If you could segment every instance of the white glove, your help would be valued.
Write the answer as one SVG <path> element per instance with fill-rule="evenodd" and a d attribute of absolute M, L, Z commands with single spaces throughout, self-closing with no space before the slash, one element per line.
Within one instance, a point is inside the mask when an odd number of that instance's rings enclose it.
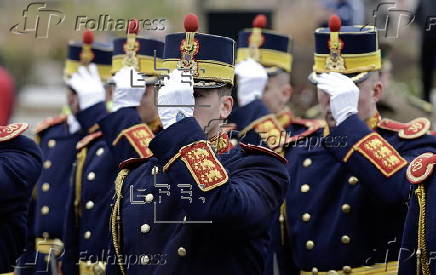
<path fill-rule="evenodd" d="M 327 93 L 330 97 L 330 106 L 332 115 L 336 122 L 336 127 L 340 124 L 349 116 L 358 112 L 359 89 L 352 80 L 348 77 L 342 74 L 334 72 L 329 73 L 324 73 L 319 76 L 317 88 Z"/>
<path fill-rule="evenodd" d="M 176 122 L 186 117 L 192 117 L 194 109 L 195 101 L 193 93 L 193 79 L 185 76 L 189 74 L 189 72 L 183 72 L 183 78 L 182 76 L 182 72 L 176 69 L 169 74 L 169 78 L 164 80 L 164 86 L 158 91 L 158 113 L 164 129 L 167 128 Z M 178 105 L 171 107 L 161 107 L 161 105 Z"/>
<path fill-rule="evenodd" d="M 247 59 L 237 64 L 235 68 L 235 73 L 237 74 L 238 98 L 239 106 L 244 106 L 255 100 L 256 98 L 260 98 L 267 83 L 267 73 L 263 66 L 259 64 L 259 63 L 252 59 Z"/>
<path fill-rule="evenodd" d="M 73 74 L 69 83 L 73 89 L 77 92 L 79 101 L 79 106 L 81 110 L 83 110 L 105 100 L 105 90 L 101 81 L 97 68 L 95 64 L 92 63 L 88 66 L 80 66 L 77 72 Z"/>
<path fill-rule="evenodd" d="M 139 81 L 143 80 L 143 76 L 139 73 L 132 67 L 124 67 L 118 72 L 117 72 L 113 78 L 113 80 L 116 86 L 113 93 L 112 100 L 112 112 L 115 112 L 124 107 L 133 107 L 140 106 L 141 101 L 142 97 L 145 92 L 145 81 Z M 131 87 L 134 86 L 140 86 L 138 87 Z"/>

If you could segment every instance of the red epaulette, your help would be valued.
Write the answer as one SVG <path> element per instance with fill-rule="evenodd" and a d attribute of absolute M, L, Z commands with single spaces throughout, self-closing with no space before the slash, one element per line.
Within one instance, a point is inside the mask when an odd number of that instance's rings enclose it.
<path fill-rule="evenodd" d="M 302 125 L 307 128 L 305 131 L 297 135 L 292 136 L 288 136 L 285 143 L 289 143 L 294 142 L 306 137 L 307 136 L 311 135 L 319 129 L 323 128 L 326 125 L 324 120 L 314 119 L 309 119 L 295 118 L 292 122 L 292 124 L 297 124 Z"/>
<path fill-rule="evenodd" d="M 413 160 L 409 165 L 407 169 L 406 175 L 409 181 L 413 184 L 418 184 L 424 181 L 429 176 L 432 174 L 436 160 L 436 155 L 432 153 L 428 152 L 423 154 L 422 154 Z"/>
<path fill-rule="evenodd" d="M 150 157 L 145 157 L 147 158 L 130 158 L 120 163 L 119 166 L 120 170 L 125 169 L 131 169 L 134 167 L 136 167 L 150 159 Z"/>
<path fill-rule="evenodd" d="M 399 137 L 406 139 L 413 139 L 427 134 L 431 126 L 430 122 L 426 117 L 421 117 L 413 120 L 408 123 L 402 123 L 398 122 L 388 119 L 384 119 L 379 122 L 376 126 L 382 129 L 398 132 Z"/>
<path fill-rule="evenodd" d="M 286 164 L 287 162 L 287 160 L 279 154 L 268 148 L 267 147 L 249 144 L 245 144 L 241 142 L 239 142 L 239 144 L 244 151 L 249 152 L 253 152 L 257 153 L 262 152 L 260 153 L 265 153 L 272 156 L 276 158 L 282 162 Z"/>
<path fill-rule="evenodd" d="M 103 135 L 101 131 L 97 131 L 97 132 L 90 134 L 86 136 L 79 141 L 76 146 L 76 149 L 79 150 L 83 149 L 85 147 L 94 140 L 102 136 Z"/>
<path fill-rule="evenodd" d="M 10 140 L 18 136 L 28 129 L 29 125 L 26 123 L 15 123 L 5 126 L 0 126 L 0 142 Z"/>
<path fill-rule="evenodd" d="M 67 115 L 60 115 L 56 117 L 49 117 L 45 119 L 37 125 L 35 132 L 37 134 L 38 134 L 47 129 L 53 126 L 63 123 L 67 120 Z"/>

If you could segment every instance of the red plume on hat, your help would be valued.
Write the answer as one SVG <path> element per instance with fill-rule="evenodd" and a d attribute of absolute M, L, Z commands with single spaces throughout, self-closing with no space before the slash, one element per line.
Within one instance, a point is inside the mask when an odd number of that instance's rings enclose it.
<path fill-rule="evenodd" d="M 340 17 L 335 14 L 334 13 L 331 17 L 330 15 L 329 22 L 328 20 L 330 32 L 339 32 L 341 28 L 341 21 Z"/>
<path fill-rule="evenodd" d="M 94 55 L 92 51 L 92 46 L 91 46 L 94 41 L 94 33 L 91 31 L 87 30 L 83 32 L 82 37 L 82 41 L 83 43 L 82 47 L 82 51 L 80 54 L 80 60 L 83 65 L 87 65 L 94 59 Z"/>
<path fill-rule="evenodd" d="M 129 20 L 128 29 L 128 34 L 133 34 L 137 35 L 139 31 L 139 21 L 136 19 L 131 19 L 133 20 Z"/>
<path fill-rule="evenodd" d="M 83 32 L 82 36 L 82 40 L 84 44 L 92 44 L 94 41 L 94 33 L 91 31 L 87 30 Z"/>
<path fill-rule="evenodd" d="M 197 32 L 199 27 L 198 15 L 191 13 L 185 16 L 184 23 L 184 27 L 186 32 Z"/>
<path fill-rule="evenodd" d="M 252 26 L 256 28 L 265 28 L 267 23 L 267 19 L 266 15 L 262 14 L 258 14 L 254 19 L 252 23 Z"/>

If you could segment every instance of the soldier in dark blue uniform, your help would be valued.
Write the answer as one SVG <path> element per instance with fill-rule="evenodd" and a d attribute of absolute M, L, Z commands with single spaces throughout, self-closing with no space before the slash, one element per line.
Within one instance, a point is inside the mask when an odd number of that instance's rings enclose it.
<path fill-rule="evenodd" d="M 218 135 L 221 121 L 226 119 L 232 108 L 230 88 L 233 83 L 234 41 L 227 38 L 197 33 L 198 24 L 194 15 L 188 15 L 185 20 L 186 33 L 171 34 L 166 37 L 163 67 L 169 68 L 172 72 L 159 92 L 158 111 L 164 130 L 151 140 L 150 149 L 157 156 L 146 159 L 133 159 L 123 163 L 116 182 L 116 202 L 113 209 L 112 222 L 113 245 L 122 273 L 141 274 L 148 272 L 153 274 L 260 274 L 265 264 L 268 242 L 268 230 L 274 209 L 279 205 L 286 189 L 287 175 L 281 157 L 266 148 L 241 144 L 233 148 L 226 134 Z M 194 87 L 190 86 L 192 73 Z M 211 144 L 218 151 L 217 155 L 212 149 Z"/>
<path fill-rule="evenodd" d="M 66 212 L 64 219 L 63 239 L 65 247 L 62 257 L 62 269 L 65 274 L 89 274 L 92 270 L 99 274 L 104 273 L 104 261 L 106 244 L 109 238 L 108 226 L 110 209 L 110 201 L 113 194 L 113 184 L 116 174 L 116 165 L 97 125 L 98 120 L 107 115 L 105 100 L 105 90 L 103 84 L 111 75 L 111 65 L 112 51 L 110 46 L 97 43 L 93 43 L 93 34 L 85 31 L 83 45 L 70 46 L 71 53 L 76 57 L 75 72 L 71 72 L 69 83 L 78 98 L 79 110 L 75 115 L 82 129 L 87 134 L 76 144 L 77 154 L 75 160 L 76 164 L 72 176 L 72 180 L 67 197 L 63 197 L 66 205 Z"/>
<path fill-rule="evenodd" d="M 111 52 L 106 49 L 101 48 L 99 44 L 93 44 L 93 34 L 85 31 L 82 43 L 69 43 L 68 48 L 68 54 L 65 66 L 64 77 L 67 82 L 68 90 L 69 115 L 64 115 L 54 118 L 48 118 L 37 127 L 37 140 L 43 153 L 44 162 L 42 174 L 38 181 L 36 188 L 37 199 L 36 203 L 34 231 L 34 238 L 30 247 L 33 248 L 21 257 L 20 264 L 21 273 L 52 274 L 59 258 L 63 253 L 63 223 L 65 216 L 65 194 L 68 194 L 73 168 L 73 164 L 76 160 L 76 144 L 83 135 L 78 122 L 75 116 L 78 111 L 78 97 L 76 92 L 72 90 L 68 82 L 72 76 L 76 72 L 81 62 L 87 62 L 91 59 L 95 61 L 98 69 L 102 74 L 104 79 L 110 77 L 110 60 Z"/>
<path fill-rule="evenodd" d="M 318 86 L 318 98 L 328 124 L 324 127 L 307 121 L 291 123 L 291 136 L 286 141 L 285 151 L 289 170 L 292 176 L 286 202 L 285 219 L 294 262 L 302 274 L 345 274 L 359 272 L 370 272 L 374 274 L 396 274 L 398 256 L 409 190 L 409 185 L 405 176 L 408 162 L 423 152 L 434 151 L 435 138 L 427 134 L 431 123 L 425 118 L 418 118 L 408 123 L 399 123 L 386 119 L 382 120 L 377 112 L 376 103 L 383 91 L 379 73 L 381 63 L 375 27 L 365 27 L 341 26 L 340 19 L 332 15 L 329 27 L 315 30 L 315 43 L 314 70 L 309 79 Z M 313 175 L 320 175 L 315 180 Z"/>
<path fill-rule="evenodd" d="M 24 249 L 26 238 L 28 209 L 31 196 L 32 190 L 41 172 L 42 162 L 40 151 L 34 142 L 24 136 L 20 136 L 28 127 L 28 125 L 16 123 L 8 126 L 0 126 L 0 172 L 2 176 L 2 180 L 0 186 L 0 205 L 2 220 L 0 227 L 0 274 L 13 274 L 15 262 Z"/>
<path fill-rule="evenodd" d="M 436 268 L 434 257 L 436 249 L 436 245 L 433 231 L 435 218 L 434 206 L 435 204 L 433 199 L 435 192 L 433 183 L 435 179 L 434 168 L 436 161 L 436 155 L 432 152 L 426 152 L 412 161 L 408 167 L 407 172 L 407 178 L 412 185 L 410 197 L 409 209 L 407 214 L 399 260 L 399 275 L 414 274 L 421 274 L 426 275 L 435 274 Z"/>
<path fill-rule="evenodd" d="M 267 17 L 261 14 L 255 17 L 253 21 L 253 28 L 241 31 L 238 35 L 238 45 L 236 70 L 238 86 L 239 107 L 233 110 L 230 121 L 236 123 L 241 134 L 248 132 L 253 124 L 263 125 L 262 134 L 266 136 L 272 134 L 267 140 L 272 148 L 278 149 L 274 136 L 280 139 L 285 140 L 285 130 L 295 118 L 288 105 L 292 92 L 290 81 L 290 74 L 292 66 L 292 50 L 293 42 L 291 37 L 264 29 Z M 280 252 L 288 248 L 286 242 L 283 214 L 277 209 L 272 228 L 271 250 L 265 274 L 273 274 L 275 269 L 277 274 L 288 273 L 290 260 L 285 258 L 289 254 Z M 250 121 L 246 113 L 258 113 L 255 117 L 258 121 Z M 284 206 L 280 210 L 283 212 Z"/>

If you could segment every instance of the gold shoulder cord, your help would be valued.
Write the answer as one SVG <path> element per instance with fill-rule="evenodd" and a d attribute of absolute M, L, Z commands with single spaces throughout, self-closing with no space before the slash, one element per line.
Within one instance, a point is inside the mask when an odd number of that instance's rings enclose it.
<path fill-rule="evenodd" d="M 419 205 L 419 209 L 418 232 L 418 248 L 416 253 L 417 261 L 417 275 L 421 274 L 421 270 L 423 275 L 430 275 L 429 263 L 426 245 L 425 223 L 426 213 L 426 201 L 425 186 L 421 183 L 416 190 L 415 193 L 417 197 Z"/>
<path fill-rule="evenodd" d="M 87 147 L 81 149 L 79 153 L 77 153 L 77 162 L 75 180 L 75 191 L 74 208 L 75 212 L 76 222 L 78 222 L 79 218 L 81 215 L 80 202 L 81 204 L 81 186 L 82 182 L 83 170 L 87 154 Z"/>
<path fill-rule="evenodd" d="M 123 275 L 126 274 L 123 266 L 121 254 L 121 216 L 120 212 L 122 195 L 122 187 L 125 177 L 128 175 L 129 171 L 128 169 L 122 169 L 119 173 L 115 181 L 115 202 L 112 210 L 111 217 L 111 225 L 112 239 L 114 247 L 118 265 Z"/>

